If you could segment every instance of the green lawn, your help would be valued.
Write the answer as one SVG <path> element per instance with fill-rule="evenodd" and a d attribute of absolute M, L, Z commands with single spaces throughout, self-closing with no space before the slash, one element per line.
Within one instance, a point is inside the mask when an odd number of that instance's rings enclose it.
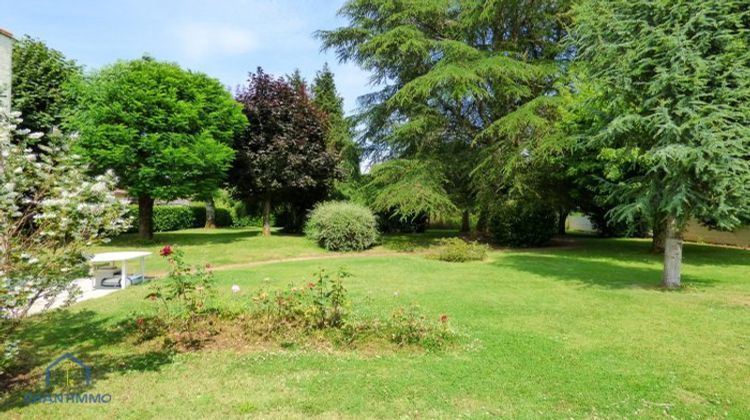
<path fill-rule="evenodd" d="M 387 315 L 394 306 L 417 301 L 431 317 L 448 314 L 453 326 L 466 337 L 456 348 L 434 354 L 392 349 L 359 351 L 334 348 L 323 350 L 213 350 L 178 355 L 132 345 L 111 327 L 135 310 L 150 306 L 143 298 L 149 287 L 139 286 L 31 320 L 24 330 L 25 346 L 32 350 L 34 369 L 27 385 L 3 397 L 0 410 L 12 417 L 142 418 L 147 417 L 446 417 L 636 417 L 750 417 L 750 251 L 688 244 L 685 250 L 684 289 L 673 293 L 659 289 L 660 259 L 647 253 L 649 243 L 637 240 L 602 240 L 580 237 L 570 246 L 530 251 L 493 251 L 486 262 L 458 264 L 429 260 L 417 254 L 383 256 L 374 251 L 362 257 L 285 262 L 216 272 L 222 300 L 243 299 L 267 277 L 279 286 L 300 281 L 321 267 L 333 269 L 343 266 L 355 275 L 346 282 L 359 313 Z M 324 254 L 300 237 L 259 238 L 253 231 L 192 231 L 158 237 L 185 248 L 196 261 L 227 265 L 291 256 Z M 41 386 L 44 365 L 68 350 L 93 366 L 94 383 L 91 392 L 112 393 L 112 402 L 106 406 L 65 404 L 23 406 L 21 394 Z M 445 234 L 441 231 L 422 238 L 386 238 L 380 251 L 420 247 Z M 239 283 L 245 296 L 231 296 L 230 285 Z M 113 246 L 138 245 L 129 240 L 118 240 Z"/>
<path fill-rule="evenodd" d="M 153 257 L 147 259 L 147 274 L 152 275 L 166 274 L 167 268 L 166 260 L 159 258 L 159 250 L 166 245 L 176 245 L 185 252 L 186 259 L 192 264 L 204 264 L 209 263 L 216 266 L 258 262 L 279 259 L 321 255 L 326 252 L 313 242 L 299 236 L 287 235 L 276 233 L 270 237 L 262 237 L 260 228 L 249 228 L 245 229 L 195 229 L 164 233 L 156 233 L 153 240 L 143 240 L 136 234 L 124 234 L 109 243 L 95 248 L 91 252 L 102 252 L 143 250 L 153 252 Z"/>
<path fill-rule="evenodd" d="M 152 240 L 143 240 L 136 234 L 124 234 L 108 243 L 92 249 L 91 253 L 144 250 L 152 252 L 153 256 L 146 260 L 146 275 L 159 276 L 166 274 L 167 270 L 166 260 L 159 258 L 159 250 L 166 245 L 176 245 L 185 252 L 186 260 L 193 264 L 210 264 L 217 267 L 221 266 L 250 265 L 257 263 L 282 259 L 327 256 L 332 254 L 319 247 L 312 241 L 298 235 L 289 235 L 276 232 L 270 237 L 262 237 L 260 228 L 240 229 L 194 229 L 163 233 L 156 233 Z M 381 237 L 380 244 L 366 253 L 370 254 L 419 251 L 437 243 L 440 238 L 454 236 L 455 232 L 444 230 L 438 230 L 420 234 L 386 235 Z"/>

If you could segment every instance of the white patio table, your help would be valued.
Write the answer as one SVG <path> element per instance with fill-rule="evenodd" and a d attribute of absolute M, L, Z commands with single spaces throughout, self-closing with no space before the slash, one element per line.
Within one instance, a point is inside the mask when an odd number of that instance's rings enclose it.
<path fill-rule="evenodd" d="M 121 262 L 120 283 L 120 287 L 124 289 L 134 282 L 145 280 L 145 258 L 150 256 L 153 253 L 142 251 L 132 251 L 130 252 L 112 252 L 97 254 L 90 260 L 90 263 L 94 265 L 95 269 L 98 264 L 113 263 Z M 140 260 L 140 273 L 132 276 L 128 276 L 127 269 L 127 262 L 133 260 Z M 102 284 L 95 284 L 96 288 Z M 97 283 L 99 282 L 95 279 Z"/>

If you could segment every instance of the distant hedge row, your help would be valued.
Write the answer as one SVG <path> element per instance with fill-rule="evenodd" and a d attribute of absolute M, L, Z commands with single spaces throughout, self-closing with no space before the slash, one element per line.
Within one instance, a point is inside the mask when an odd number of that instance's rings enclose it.
<path fill-rule="evenodd" d="M 206 213 L 205 206 L 181 206 L 165 205 L 163 206 L 154 206 L 153 213 L 153 228 L 154 232 L 163 232 L 194 228 L 201 228 L 205 226 L 206 218 Z M 220 208 L 216 208 L 216 223 L 217 227 L 231 227 L 233 223 L 231 214 L 228 209 Z M 138 206 L 130 206 L 130 213 L 133 220 L 128 232 L 138 232 Z"/>

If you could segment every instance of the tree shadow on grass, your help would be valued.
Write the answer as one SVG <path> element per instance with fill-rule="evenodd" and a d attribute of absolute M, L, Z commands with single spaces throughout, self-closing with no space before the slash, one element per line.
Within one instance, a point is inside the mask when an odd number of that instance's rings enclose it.
<path fill-rule="evenodd" d="M 456 237 L 459 232 L 452 230 L 432 230 L 422 233 L 394 234 L 386 234 L 381 237 L 381 243 L 384 248 L 395 251 L 408 252 L 431 247 L 437 245 L 440 240 L 445 238 Z"/>
<path fill-rule="evenodd" d="M 252 229 L 195 229 L 172 232 L 155 233 L 153 239 L 149 240 L 142 239 L 136 234 L 129 233 L 120 235 L 107 244 L 103 244 L 101 248 L 113 248 L 120 249 L 123 247 L 150 247 L 166 245 L 167 244 L 185 246 L 220 245 L 234 243 L 261 236 L 261 231 Z M 303 234 L 287 233 L 279 231 L 273 231 L 272 238 L 304 238 Z"/>
<path fill-rule="evenodd" d="M 76 388 L 74 392 L 85 392 L 94 388 L 97 380 L 105 379 L 111 375 L 129 371 L 158 371 L 163 366 L 172 362 L 174 353 L 167 351 L 139 351 L 127 342 L 130 334 L 129 329 L 117 327 L 112 318 L 102 317 L 95 312 L 87 310 L 83 311 L 59 310 L 25 320 L 18 333 L 21 351 L 20 364 L 11 377 L 3 385 L 7 389 L 0 393 L 0 412 L 25 405 L 24 396 L 29 393 L 38 394 L 53 392 L 72 392 L 73 390 L 51 390 L 46 388 L 44 377 L 44 369 L 64 353 L 71 353 L 91 368 L 92 385 Z M 117 346 L 125 346 L 131 352 L 124 352 Z"/>
<path fill-rule="evenodd" d="M 733 266 L 750 266 L 750 250 L 723 246 L 689 243 L 685 243 L 683 253 L 683 258 L 686 263 L 693 265 Z"/>
<path fill-rule="evenodd" d="M 568 253 L 546 254 L 528 252 L 504 256 L 491 263 L 496 266 L 513 269 L 556 280 L 574 282 L 585 285 L 615 289 L 636 288 L 666 290 L 661 288 L 661 276 L 662 272 L 660 268 L 627 267 L 603 261 Z M 709 287 L 719 280 L 683 275 L 682 281 L 685 286 Z"/>
<path fill-rule="evenodd" d="M 569 249 L 571 254 L 579 254 L 587 257 L 606 258 L 616 258 L 625 261 L 633 261 L 662 263 L 663 255 L 651 251 L 651 239 L 604 238 L 572 236 L 570 237 L 578 246 Z M 688 265 L 701 266 L 741 266 L 750 265 L 750 250 L 706 244 L 684 243 L 683 250 L 683 262 Z"/>
<path fill-rule="evenodd" d="M 215 231 L 211 230 L 197 229 L 186 231 L 155 233 L 154 238 L 150 240 L 142 239 L 136 234 L 124 234 L 117 237 L 107 244 L 103 245 L 104 248 L 110 247 L 117 248 L 133 246 L 156 246 L 168 244 L 178 244 L 182 246 L 198 245 L 227 244 L 236 242 L 259 236 L 261 232 L 252 230 L 242 229 L 235 230 L 225 229 Z"/>

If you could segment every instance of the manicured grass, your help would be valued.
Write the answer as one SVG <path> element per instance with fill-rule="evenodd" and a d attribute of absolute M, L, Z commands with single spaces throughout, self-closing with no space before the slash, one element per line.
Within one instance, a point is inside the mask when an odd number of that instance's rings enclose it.
<path fill-rule="evenodd" d="M 390 349 L 358 351 L 338 348 L 318 349 L 213 350 L 186 354 L 169 354 L 155 348 L 135 347 L 112 327 L 135 310 L 146 310 L 151 304 L 143 299 L 149 286 L 139 286 L 34 319 L 24 329 L 25 346 L 33 353 L 31 383 L 4 398 L 0 409 L 12 417 L 142 418 L 147 417 L 459 417 L 664 417 L 750 417 L 750 251 L 695 245 L 685 247 L 685 289 L 671 293 L 658 288 L 661 259 L 648 253 L 648 242 L 636 240 L 601 240 L 578 237 L 571 246 L 529 251 L 493 251 L 487 261 L 459 264 L 428 260 L 419 255 L 380 256 L 288 262 L 217 272 L 220 300 L 244 299 L 268 277 L 275 286 L 302 282 L 317 269 L 345 267 L 355 276 L 347 280 L 358 313 L 386 315 L 396 306 L 417 301 L 432 318 L 447 313 L 453 326 L 467 336 L 457 348 L 435 353 L 419 353 Z M 68 350 L 93 366 L 94 380 L 91 392 L 112 393 L 112 402 L 105 406 L 68 404 L 22 405 L 22 392 L 41 387 L 43 366 Z M 206 258 L 226 253 L 215 251 L 210 239 L 200 240 L 197 232 L 192 247 L 205 247 Z M 301 238 L 285 237 L 285 246 L 315 253 Z M 241 296 L 231 295 L 229 287 L 238 283 L 243 289 Z M 252 236 L 229 244 L 254 244 Z"/>
<path fill-rule="evenodd" d="M 231 266 L 283 259 L 333 255 L 301 235 L 292 235 L 276 232 L 270 237 L 262 237 L 260 228 L 246 228 L 244 229 L 193 229 L 155 234 L 153 240 L 143 240 L 136 234 L 124 234 L 108 243 L 91 249 L 91 253 L 97 253 L 119 251 L 149 251 L 153 253 L 152 257 L 146 260 L 146 275 L 159 276 L 166 274 L 167 268 L 166 260 L 159 258 L 159 250 L 166 245 L 177 245 L 185 254 L 186 261 L 196 265 L 210 264 L 216 266 Z M 436 230 L 421 234 L 385 235 L 381 236 L 379 244 L 367 252 L 373 254 L 401 251 L 409 252 L 423 250 L 436 243 L 441 238 L 455 236 L 455 232 L 447 230 Z"/>
<path fill-rule="evenodd" d="M 215 266 L 256 262 L 294 257 L 313 256 L 327 253 L 313 242 L 297 235 L 287 235 L 276 232 L 270 237 L 262 237 L 260 228 L 249 228 L 245 229 L 194 229 L 154 234 L 153 240 L 143 240 L 136 234 L 125 234 L 102 246 L 92 249 L 94 253 L 103 252 L 141 250 L 150 251 L 155 255 L 147 260 L 147 275 L 163 275 L 167 270 L 166 260 L 159 258 L 159 250 L 166 245 L 176 245 L 185 252 L 186 261 L 192 264 L 201 265 L 209 263 Z"/>

